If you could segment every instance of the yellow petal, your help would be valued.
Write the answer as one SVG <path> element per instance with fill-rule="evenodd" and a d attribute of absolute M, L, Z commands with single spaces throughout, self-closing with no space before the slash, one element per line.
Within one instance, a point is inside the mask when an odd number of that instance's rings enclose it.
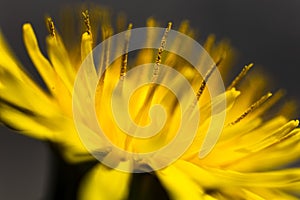
<path fill-rule="evenodd" d="M 53 130 L 49 129 L 46 125 L 42 124 L 41 121 L 37 120 L 32 116 L 28 114 L 19 111 L 13 108 L 1 103 L 0 106 L 0 120 L 8 126 L 13 128 L 17 130 L 23 134 L 37 139 L 44 140 L 51 140 L 53 137 Z"/>
<path fill-rule="evenodd" d="M 16 106 L 26 109 L 34 113 L 34 114 L 46 117 L 51 117 L 56 115 L 61 112 L 55 102 L 51 98 L 41 91 L 38 91 L 18 79 L 12 74 L 6 71 L 0 71 L 0 75 L 1 81 L 3 85 L 0 89 L 0 98 L 5 101 Z"/>
<path fill-rule="evenodd" d="M 1 56 L 0 63 L 0 67 L 7 70 L 11 71 L 14 75 L 20 79 L 21 79 L 22 75 L 22 72 L 19 66 L 21 66 L 20 65 L 17 60 L 14 56 L 4 38 L 1 31 L 0 32 L 0 58 Z"/>
<path fill-rule="evenodd" d="M 226 188 L 235 187 L 260 188 L 279 189 L 283 189 L 297 192 L 300 187 L 300 168 L 282 170 L 265 172 L 248 173 L 244 173 L 228 170 L 224 170 L 213 168 L 204 167 L 200 167 L 188 162 L 182 161 L 178 161 L 176 164 L 178 168 L 184 172 L 200 185 L 207 187 L 213 188 L 217 188 L 228 187 Z"/>
<path fill-rule="evenodd" d="M 81 43 L 81 57 L 82 63 L 88 55 L 92 52 L 93 46 L 93 42 L 92 37 L 89 33 L 85 32 L 84 34 L 83 32 Z"/>
<path fill-rule="evenodd" d="M 131 174 L 129 173 L 123 172 L 108 168 L 105 166 L 99 164 L 93 168 L 84 178 L 80 186 L 79 195 L 79 200 L 126 200 L 128 193 L 128 188 L 130 185 L 130 178 Z M 123 162 L 122 165 L 129 167 L 127 162 Z"/>
<path fill-rule="evenodd" d="M 241 93 L 233 88 L 232 90 L 228 91 L 226 91 L 225 96 L 222 94 L 216 97 L 212 100 L 212 102 L 200 109 L 200 120 L 202 120 L 201 125 L 198 130 L 193 143 L 185 153 L 185 154 L 182 159 L 187 159 L 191 157 L 198 157 L 200 149 L 201 148 L 203 144 L 204 138 L 206 139 L 207 144 L 213 136 L 211 134 L 210 138 L 206 138 L 205 137 L 209 127 L 212 130 L 219 127 L 210 127 L 211 111 L 211 107 L 214 106 L 214 107 L 216 114 L 224 112 L 226 110 L 230 110 L 238 96 Z M 226 102 L 226 107 L 224 111 L 224 105 Z"/>
<path fill-rule="evenodd" d="M 287 193 L 281 190 L 273 189 L 255 188 L 254 189 L 244 190 L 245 194 L 249 196 L 250 198 L 248 199 L 256 199 L 252 197 L 257 197 L 261 199 L 276 199 L 293 200 L 299 200 L 299 198 L 293 195 Z"/>
<path fill-rule="evenodd" d="M 176 167 L 176 163 L 172 165 L 161 170 L 156 171 L 156 173 L 161 182 L 165 187 L 171 198 L 171 199 L 178 200 L 191 200 L 189 199 L 198 200 L 204 200 L 215 199 L 209 195 L 205 195 L 203 190 L 202 187 L 192 180 L 192 178 L 178 168 Z"/>
<path fill-rule="evenodd" d="M 44 57 L 39 48 L 37 40 L 33 30 L 30 24 L 24 24 L 23 27 L 23 36 L 25 45 L 28 53 L 32 61 L 39 72 L 41 76 L 45 82 L 49 90 L 56 98 L 56 99 L 61 106 L 61 107 L 70 117 L 71 113 L 71 104 L 70 106 L 71 99 L 71 95 L 69 91 L 61 79 L 55 71 L 52 66 L 46 58 Z"/>
<path fill-rule="evenodd" d="M 293 130 L 298 126 L 299 122 L 298 120 L 291 120 L 291 121 L 287 123 L 279 128 L 274 130 L 270 130 L 267 132 L 258 129 L 252 133 L 248 134 L 244 137 L 239 138 L 239 141 L 244 145 L 239 145 L 240 147 L 240 151 L 256 152 L 265 148 L 277 142 L 279 142 L 290 134 L 292 130 Z M 264 133 L 266 134 L 261 134 Z"/>
<path fill-rule="evenodd" d="M 51 65 L 48 61 L 42 54 L 39 48 L 37 40 L 33 30 L 30 24 L 24 24 L 23 27 L 23 33 L 24 41 L 27 51 L 29 55 L 39 72 L 48 87 L 50 91 L 54 90 L 56 85 L 56 74 Z"/>
<path fill-rule="evenodd" d="M 300 158 L 300 129 L 296 129 L 291 131 L 287 137 L 283 139 L 279 142 L 274 143 L 268 147 L 243 159 L 236 161 L 230 166 L 230 169 L 243 171 L 268 170 L 279 168 L 284 166 L 290 163 L 294 162 Z M 246 165 L 245 159 L 247 159 L 247 163 Z"/>
<path fill-rule="evenodd" d="M 208 156 L 203 159 L 200 159 L 194 156 L 193 162 L 199 165 L 204 165 L 214 167 L 219 167 L 244 171 L 252 170 L 253 171 L 262 167 L 268 168 L 273 167 L 264 162 L 256 162 L 254 158 L 259 158 L 261 154 L 261 159 L 266 157 L 271 159 L 272 156 L 279 152 L 278 148 L 276 146 L 282 141 L 286 142 L 297 141 L 296 137 L 290 140 L 284 139 L 293 135 L 293 129 L 297 126 L 298 122 L 294 121 L 287 122 L 285 118 L 279 116 L 267 122 L 261 126 L 257 127 L 261 122 L 258 120 L 250 121 L 245 124 L 238 124 L 225 128 L 224 134 L 230 134 L 232 138 L 222 138 L 215 146 L 212 152 Z M 280 160 L 290 160 L 291 158 L 296 156 L 296 150 L 298 145 L 293 147 L 290 145 L 289 147 L 285 146 L 285 150 L 290 149 L 289 153 L 291 153 L 289 157 L 284 157 L 284 159 L 279 159 L 276 164 L 280 164 Z M 264 152 L 268 152 L 270 154 L 265 154 Z M 250 158 L 252 161 L 247 162 Z M 232 134 L 236 132 L 236 135 Z"/>
<path fill-rule="evenodd" d="M 69 58 L 69 56 L 58 34 L 56 33 L 55 37 L 51 36 L 48 36 L 46 40 L 48 49 L 48 54 L 51 62 L 55 70 L 62 80 L 70 92 L 72 92 L 74 80 L 76 75 L 75 67 L 73 67 Z"/>
<path fill-rule="evenodd" d="M 231 109 L 235 102 L 238 98 L 240 94 L 241 93 L 234 88 L 233 88 L 230 90 L 225 92 L 225 97 L 224 94 L 221 94 L 212 99 L 212 103 L 209 103 L 203 106 L 202 107 L 200 111 L 201 116 L 200 117 L 201 121 L 203 122 L 211 117 L 212 113 L 211 112 L 211 108 L 214 107 L 214 109 L 215 109 L 213 114 L 218 114 L 227 110 Z M 225 108 L 224 110 L 224 106 L 226 106 Z"/>
<path fill-rule="evenodd" d="M 19 62 L 15 57 L 11 51 L 2 34 L 0 30 L 0 58 L 1 56 L 0 63 L 0 69 L 4 69 L 4 70 L 9 72 L 15 77 L 23 82 L 25 83 L 23 84 L 28 84 L 35 92 L 41 95 L 42 95 L 43 91 L 34 83 L 26 73 L 25 70 Z"/>

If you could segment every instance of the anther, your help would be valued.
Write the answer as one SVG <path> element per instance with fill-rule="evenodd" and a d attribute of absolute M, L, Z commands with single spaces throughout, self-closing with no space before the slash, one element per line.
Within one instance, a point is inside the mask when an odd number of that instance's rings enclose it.
<path fill-rule="evenodd" d="M 253 63 L 249 63 L 251 64 L 245 66 L 236 78 L 235 78 L 227 89 L 228 90 L 232 89 L 234 87 L 244 78 L 249 70 L 253 67 Z"/>
<path fill-rule="evenodd" d="M 83 18 L 86 28 L 86 32 L 90 35 L 91 35 L 91 31 L 90 18 L 88 10 L 87 10 L 83 12 L 82 11 Z"/>
<path fill-rule="evenodd" d="M 202 94 L 203 93 L 206 86 L 207 82 L 211 76 L 212 74 L 220 64 L 224 58 L 225 56 L 225 54 L 223 54 L 218 60 L 208 71 L 205 75 L 202 81 L 198 91 L 196 95 L 196 99 L 198 102 Z"/>
<path fill-rule="evenodd" d="M 161 60 L 162 54 L 165 48 L 167 40 L 167 37 L 170 30 L 171 30 L 172 24 L 173 23 L 169 22 L 167 27 L 162 38 L 160 46 L 158 50 L 157 58 L 156 58 L 153 72 L 153 76 L 152 81 L 154 82 L 156 79 L 159 73 L 159 65 L 161 64 Z"/>
<path fill-rule="evenodd" d="M 49 32 L 52 37 L 55 37 L 55 28 L 53 20 L 49 17 L 47 19 L 47 27 Z"/>
<path fill-rule="evenodd" d="M 272 93 L 268 92 L 266 95 L 262 96 L 259 100 L 254 103 L 239 117 L 234 121 L 229 124 L 229 125 L 233 125 L 239 122 L 252 112 L 259 107 L 269 99 L 272 95 Z"/>
<path fill-rule="evenodd" d="M 128 26 L 128 27 L 125 38 L 125 42 L 122 58 L 122 60 L 120 74 L 120 79 L 123 80 L 126 75 L 127 70 L 128 56 L 128 48 L 131 32 L 132 26 L 134 26 L 130 23 Z"/>

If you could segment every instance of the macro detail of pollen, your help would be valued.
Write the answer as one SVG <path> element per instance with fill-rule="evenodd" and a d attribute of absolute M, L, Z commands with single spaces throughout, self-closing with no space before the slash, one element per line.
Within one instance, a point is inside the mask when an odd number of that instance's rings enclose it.
<path fill-rule="evenodd" d="M 181 34 L 197 40 L 197 35 L 186 20 L 175 26 L 171 22 L 163 26 L 156 20 L 150 17 L 145 23 L 147 36 L 143 42 L 146 48 L 130 51 L 135 29 L 134 23 L 127 23 L 122 16 L 113 21 L 108 11 L 104 9 L 93 9 L 81 12 L 81 21 L 77 21 L 81 36 L 75 32 L 69 38 L 55 22 L 56 18 L 47 17 L 46 23 L 49 33 L 46 39 L 46 50 L 41 50 L 36 34 L 40 30 L 29 23 L 23 25 L 22 34 L 27 53 L 43 81 L 44 87 L 35 81 L 13 54 L 4 38 L 5 33 L 0 33 L 0 123 L 24 135 L 53 144 L 67 163 L 78 164 L 93 161 L 97 164 L 81 177 L 76 198 L 86 200 L 101 199 L 109 200 L 128 199 L 133 173 L 147 173 L 157 177 L 170 199 L 182 200 L 237 199 L 299 199 L 300 177 L 300 167 L 291 167 L 300 157 L 300 136 L 299 121 L 291 119 L 295 106 L 293 102 L 282 102 L 284 91 L 275 91 L 267 84 L 267 78 L 251 63 L 244 66 L 231 82 L 222 85 L 223 91 L 214 95 L 214 74 L 219 73 L 225 81 L 230 75 L 233 67 L 234 53 L 227 40 L 217 41 L 212 34 L 204 41 L 202 53 L 196 54 L 197 67 L 176 52 L 183 52 L 194 55 L 192 44 L 179 39 Z M 97 55 L 96 46 L 101 42 L 108 39 L 125 30 L 124 40 L 118 41 L 115 49 L 110 42 L 104 43 L 101 54 Z M 162 151 L 170 143 L 176 139 L 178 133 L 182 134 L 179 139 L 188 147 L 172 146 L 171 150 Z M 163 34 L 155 34 L 153 27 L 162 27 Z M 122 51 L 122 55 L 111 61 L 115 51 Z M 158 41 L 159 47 L 151 48 L 153 41 Z M 145 85 L 140 79 L 150 80 Z M 100 126 L 103 137 L 97 131 Z M 91 116 L 95 117 L 97 124 L 93 122 Z M 201 74 L 198 69 L 207 69 Z M 145 153 L 151 153 L 149 157 L 144 157 Z M 81 70 L 86 65 L 91 68 Z M 191 90 L 185 89 L 188 84 Z M 169 160 L 173 154 L 175 159 Z M 172 37 L 176 30 L 177 36 Z M 77 74 L 82 73 L 82 77 Z"/>

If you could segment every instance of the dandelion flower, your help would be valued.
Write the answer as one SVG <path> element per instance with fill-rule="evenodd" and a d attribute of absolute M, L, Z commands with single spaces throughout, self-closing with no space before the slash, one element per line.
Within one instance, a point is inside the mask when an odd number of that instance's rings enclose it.
<path fill-rule="evenodd" d="M 206 75 L 202 76 L 194 70 L 192 65 L 185 60 L 164 49 L 164 44 L 169 41 L 163 37 L 159 50 L 145 49 L 138 52 L 134 61 L 130 61 L 131 55 L 125 54 L 117 59 L 105 72 L 97 86 L 95 106 L 99 123 L 107 133 L 107 138 L 117 145 L 129 151 L 143 153 L 157 149 L 170 142 L 180 125 L 180 109 L 176 97 L 164 87 L 153 85 L 145 85 L 137 90 L 133 95 L 129 109 L 137 124 L 147 125 L 150 121 L 148 114 L 150 107 L 157 104 L 163 105 L 168 118 L 162 130 L 150 141 L 126 136 L 113 121 L 109 98 L 115 84 L 122 79 L 126 79 L 131 66 L 149 63 L 164 64 L 175 69 L 187 79 L 194 91 L 195 103 L 201 114 L 200 121 L 191 145 L 181 156 L 169 165 L 157 170 L 149 163 L 143 167 L 152 169 L 172 199 L 298 199 L 300 184 L 300 168 L 285 167 L 300 158 L 300 131 L 297 120 L 289 120 L 289 104 L 285 104 L 280 112 L 267 116 L 268 110 L 283 96 L 281 91 L 272 96 L 270 92 L 257 96 L 265 86 L 265 79 L 259 74 L 246 74 L 254 64 L 247 64 L 222 94 L 226 101 L 226 115 L 225 124 L 221 124 L 221 133 L 215 145 L 205 157 L 199 157 L 200 149 L 204 141 L 207 129 L 216 127 L 209 127 L 212 120 L 212 107 L 221 104 L 219 96 L 211 99 L 206 87 L 211 74 L 218 67 L 222 74 L 228 74 L 232 55 L 226 42 L 217 43 L 211 35 L 203 46 L 217 64 L 209 69 Z M 74 84 L 78 70 L 85 59 L 92 51 L 99 28 L 103 41 L 113 35 L 113 29 L 106 11 L 97 12 L 100 20 L 99 24 L 92 21 L 88 12 L 83 12 L 85 29 L 80 41 L 74 41 L 81 49 L 67 49 L 52 20 L 48 17 L 47 24 L 50 34 L 46 37 L 47 51 L 47 58 L 40 50 L 36 36 L 30 24 L 23 24 L 23 38 L 28 54 L 47 87 L 43 89 L 35 83 L 11 52 L 2 34 L 0 34 L 0 122 L 23 134 L 40 140 L 49 141 L 56 144 L 67 162 L 80 163 L 95 159 L 82 141 L 76 129 L 72 107 Z M 79 199 L 127 199 L 132 173 L 116 170 L 121 166 L 127 167 L 128 163 L 125 156 L 123 160 L 113 160 L 115 168 L 98 163 L 84 178 L 79 189 Z M 179 31 L 192 37 L 194 33 L 186 21 L 179 26 Z M 99 152 L 105 161 L 112 153 L 108 150 Z M 185 47 L 175 43 L 173 47 L 188 52 L 188 43 Z M 87 134 L 93 134 L 93 128 L 85 126 L 90 123 L 82 124 Z M 157 22 L 151 18 L 147 22 L 148 27 L 158 26 Z M 124 27 L 122 18 L 120 17 L 117 28 Z M 161 72 L 158 68 L 154 68 L 153 77 Z M 101 61 L 105 66 L 106 58 L 104 54 Z M 139 76 L 129 82 L 134 85 Z M 171 30 L 171 23 L 166 29 L 166 33 Z M 121 47 L 126 46 L 126 41 L 121 41 Z M 160 117 L 156 116 L 156 121 L 160 122 Z M 89 91 L 88 85 L 82 87 Z M 89 109 L 81 112 L 90 113 Z M 199 63 L 203 57 L 199 55 Z M 102 146 L 95 147 L 104 150 Z M 128 30 L 133 27 L 130 23 Z"/>

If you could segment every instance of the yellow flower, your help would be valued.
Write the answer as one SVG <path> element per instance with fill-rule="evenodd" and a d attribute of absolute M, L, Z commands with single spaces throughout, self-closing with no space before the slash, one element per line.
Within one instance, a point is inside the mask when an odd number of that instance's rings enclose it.
<path fill-rule="evenodd" d="M 155 165 L 148 164 L 147 168 L 152 168 L 172 199 L 298 199 L 300 184 L 300 168 L 286 168 L 284 167 L 300 158 L 300 131 L 297 120 L 288 120 L 289 103 L 276 115 L 266 116 L 267 110 L 283 95 L 280 91 L 269 100 L 271 93 L 259 96 L 265 86 L 265 79 L 259 74 L 248 75 L 250 78 L 241 82 L 252 64 L 246 66 L 224 93 L 227 102 L 225 126 L 221 123 L 222 130 L 220 137 L 212 150 L 204 157 L 199 158 L 199 152 L 208 129 L 218 127 L 210 127 L 212 119 L 212 107 L 220 105 L 220 97 L 210 98 L 210 92 L 205 88 L 210 75 L 201 77 L 188 62 L 170 52 L 163 51 L 163 42 L 158 54 L 156 50 L 144 49 L 138 53 L 134 65 L 149 63 L 164 64 L 172 67 L 185 76 L 194 90 L 198 105 L 201 114 L 199 126 L 194 139 L 188 149 L 175 161 L 163 168 L 155 170 Z M 101 26 L 90 22 L 89 13 L 83 12 L 86 29 L 82 36 L 79 55 L 76 50 L 66 48 L 51 19 L 47 21 L 50 34 L 46 39 L 48 58 L 41 53 L 31 24 L 24 24 L 23 29 L 24 44 L 31 59 L 45 83 L 47 90 L 43 89 L 32 80 L 11 52 L 1 33 L 0 35 L 0 118 L 1 122 L 23 134 L 42 140 L 50 141 L 58 145 L 67 162 L 77 163 L 95 159 L 83 143 L 76 129 L 72 107 L 72 103 L 74 84 L 79 67 L 92 50 L 96 35 L 93 26 L 101 30 L 103 40 L 112 35 L 113 31 L 106 12 L 101 13 Z M 147 114 L 153 105 L 160 104 L 164 106 L 168 117 L 165 125 L 159 133 L 149 141 L 126 136 L 114 122 L 109 99 L 115 84 L 122 78 L 126 78 L 127 67 L 128 53 L 118 58 L 105 73 L 97 85 L 96 100 L 96 112 L 99 122 L 110 140 L 116 145 L 131 152 L 140 153 L 150 152 L 162 147 L 172 139 L 180 124 L 181 117 L 180 108 L 175 96 L 164 87 L 148 85 L 139 88 L 133 95 L 129 109 L 137 124 L 147 125 L 150 119 Z M 117 160 L 113 169 L 101 164 L 92 169 L 83 180 L 79 193 L 80 199 L 124 199 L 128 195 L 131 173 L 115 170 L 130 167 L 125 157 L 123 161 Z M 222 74 L 227 74 L 232 55 L 226 42 L 215 43 L 214 37 L 210 36 L 204 45 L 206 50 L 216 62 Z M 179 31 L 190 36 L 195 35 L 186 21 L 179 26 Z M 149 19 L 147 23 L 148 27 L 159 26 L 155 20 Z M 189 46 L 183 47 L 175 43 L 173 48 L 188 50 Z M 85 127 L 87 135 L 94 130 L 90 127 Z M 100 156 L 107 158 L 112 152 L 108 151 Z M 119 19 L 118 27 L 122 27 L 122 19 Z M 202 62 L 203 56 L 199 55 L 198 61 Z M 130 82 L 134 84 L 138 77 Z M 165 32 L 170 30 L 170 23 Z M 240 92 L 234 88 L 239 86 Z M 106 63 L 104 55 L 102 62 Z M 102 145 L 95 148 L 102 149 Z M 167 42 L 166 38 L 161 40 Z"/>

